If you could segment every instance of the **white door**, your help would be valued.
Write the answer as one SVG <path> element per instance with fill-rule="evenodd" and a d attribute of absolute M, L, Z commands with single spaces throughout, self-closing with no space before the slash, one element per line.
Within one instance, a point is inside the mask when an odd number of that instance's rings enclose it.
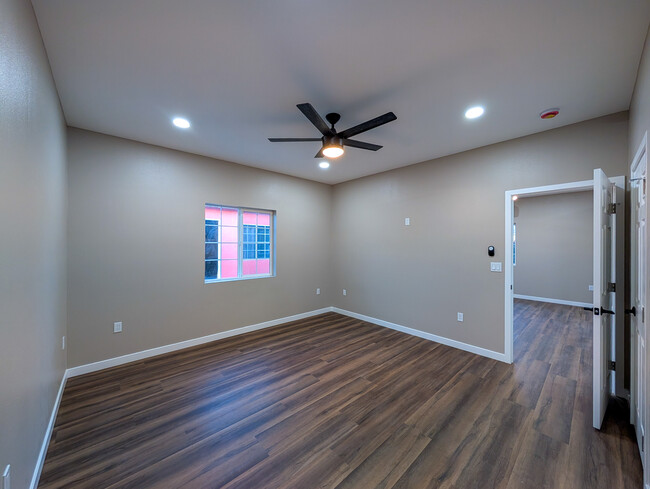
<path fill-rule="evenodd" d="M 615 202 L 615 188 L 603 171 L 599 169 L 594 169 L 594 238 L 593 249 L 594 253 L 593 282 L 594 287 L 593 300 L 593 427 L 600 430 L 606 410 L 610 393 L 610 375 L 609 364 L 611 348 L 611 333 L 613 329 L 614 299 L 610 286 L 616 282 L 613 276 L 613 263 L 615 255 L 615 214 L 609 214 L 609 205 Z"/>
<path fill-rule="evenodd" d="M 646 334 L 645 313 L 647 270 L 647 261 L 646 224 L 647 214 L 646 199 L 647 185 L 646 181 L 647 161 L 645 154 L 641 158 L 635 161 L 636 165 L 633 169 L 631 179 L 632 216 L 631 267 L 630 294 L 631 298 L 630 311 L 630 326 L 632 342 L 632 352 L 631 365 L 632 369 L 631 390 L 631 415 L 635 428 L 642 464 L 646 465 L 645 450 L 646 394 Z"/>

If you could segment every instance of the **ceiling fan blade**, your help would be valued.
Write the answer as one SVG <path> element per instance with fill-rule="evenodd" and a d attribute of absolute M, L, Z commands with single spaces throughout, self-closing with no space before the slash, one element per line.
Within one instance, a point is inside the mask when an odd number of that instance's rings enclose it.
<path fill-rule="evenodd" d="M 348 138 L 358 134 L 369 130 L 387 123 L 396 120 L 397 118 L 393 112 L 389 112 L 378 117 L 360 124 L 352 127 L 344 131 L 338 133 L 339 138 Z"/>
<path fill-rule="evenodd" d="M 324 158 L 323 152 L 323 148 L 321 148 L 317 154 L 316 153 L 315 158 Z"/>
<path fill-rule="evenodd" d="M 343 145 L 367 150 L 376 151 L 382 148 L 382 146 L 374 144 L 358 141 L 347 139 L 342 139 L 342 143 Z"/>
<path fill-rule="evenodd" d="M 326 123 L 316 111 L 310 103 L 305 103 L 301 104 L 296 105 L 301 111 L 323 135 L 328 136 L 332 136 L 333 134 L 331 130 Z"/>
<path fill-rule="evenodd" d="M 268 138 L 269 141 L 274 142 L 301 142 L 322 141 L 322 138 Z"/>

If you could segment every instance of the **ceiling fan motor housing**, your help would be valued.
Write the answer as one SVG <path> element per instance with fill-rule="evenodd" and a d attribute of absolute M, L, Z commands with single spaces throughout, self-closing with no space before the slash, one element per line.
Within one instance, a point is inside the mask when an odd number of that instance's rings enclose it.
<path fill-rule="evenodd" d="M 331 124 L 332 128 L 340 119 L 340 114 L 336 113 L 328 113 L 326 116 L 326 120 Z"/>

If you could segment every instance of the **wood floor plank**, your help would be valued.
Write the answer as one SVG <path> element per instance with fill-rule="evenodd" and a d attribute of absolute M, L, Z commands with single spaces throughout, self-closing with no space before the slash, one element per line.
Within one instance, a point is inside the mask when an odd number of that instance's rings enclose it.
<path fill-rule="evenodd" d="M 612 401 L 600 433 L 591 427 L 591 316 L 578 308 L 516 300 L 514 312 L 515 365 L 509 365 L 335 313 L 324 314 L 70 379 L 66 385 L 39 484 L 42 489 L 217 489 L 366 489 L 579 488 L 641 489 L 641 467 L 633 431 L 626 421 L 626 406 Z"/>
<path fill-rule="evenodd" d="M 576 381 L 559 376 L 548 375 L 535 412 L 534 429 L 554 439 L 568 444 L 570 439 L 573 409 L 576 393 Z"/>

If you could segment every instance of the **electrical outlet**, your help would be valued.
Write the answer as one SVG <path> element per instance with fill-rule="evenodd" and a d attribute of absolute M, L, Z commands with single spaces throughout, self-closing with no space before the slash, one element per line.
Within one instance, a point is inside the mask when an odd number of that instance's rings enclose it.
<path fill-rule="evenodd" d="M 10 489 L 11 483 L 10 485 L 11 466 L 7 465 L 3 473 L 2 482 L 3 482 L 2 489 Z"/>
<path fill-rule="evenodd" d="M 344 297 L 345 296 L 347 295 L 347 290 L 345 289 L 344 288 L 342 292 Z"/>
<path fill-rule="evenodd" d="M 406 217 L 404 222 L 405 226 L 410 226 L 410 218 L 408 217 Z"/>
<path fill-rule="evenodd" d="M 320 287 L 319 289 L 318 287 L 316 290 L 316 295 L 320 295 L 321 291 Z"/>
<path fill-rule="evenodd" d="M 115 333 L 121 333 L 122 331 L 122 323 L 121 321 L 119 322 L 114 322 L 114 326 L 113 331 Z"/>
<path fill-rule="evenodd" d="M 62 337 L 61 348 L 63 350 L 65 350 L 66 342 L 66 337 L 64 336 Z"/>
<path fill-rule="evenodd" d="M 460 312 L 458 312 L 457 315 L 457 321 L 459 322 L 463 322 L 464 320 L 464 314 Z"/>

